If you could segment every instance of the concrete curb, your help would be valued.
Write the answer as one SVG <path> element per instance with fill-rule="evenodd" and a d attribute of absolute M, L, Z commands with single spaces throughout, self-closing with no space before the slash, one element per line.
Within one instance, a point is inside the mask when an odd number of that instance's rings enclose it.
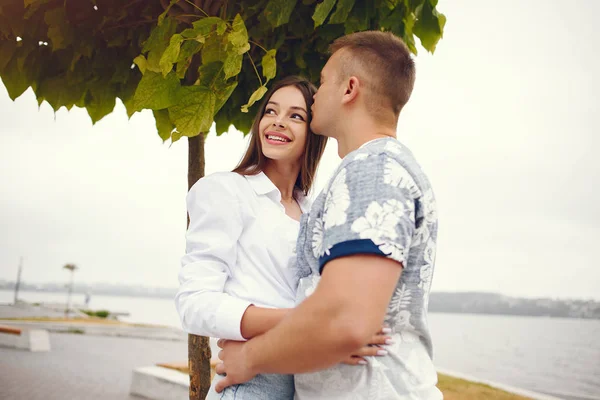
<path fill-rule="evenodd" d="M 133 371 L 130 393 L 134 395 L 143 397 L 152 400 L 189 400 L 189 376 L 178 371 L 158 366 L 139 367 Z"/>

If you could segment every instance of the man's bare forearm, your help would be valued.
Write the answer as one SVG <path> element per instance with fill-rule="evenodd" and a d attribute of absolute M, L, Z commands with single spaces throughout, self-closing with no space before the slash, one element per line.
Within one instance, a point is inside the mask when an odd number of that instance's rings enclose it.
<path fill-rule="evenodd" d="M 265 333 L 280 323 L 285 316 L 291 309 L 273 309 L 258 307 L 251 305 L 246 310 L 242 318 L 241 325 L 241 331 L 243 338 L 250 339 L 254 337 Z"/>
<path fill-rule="evenodd" d="M 401 275 L 401 265 L 395 261 L 376 256 L 364 255 L 356 255 L 330 261 L 315 292 L 296 308 L 291 311 L 276 327 L 246 343 L 243 349 L 250 368 L 259 373 L 302 373 L 326 368 L 340 362 L 368 343 L 372 335 L 379 330 L 383 323 L 388 304 L 395 286 Z"/>
<path fill-rule="evenodd" d="M 251 368 L 258 373 L 300 373 L 323 369 L 339 363 L 365 344 L 367 336 L 362 344 L 362 338 L 357 338 L 353 325 L 356 321 L 349 315 L 344 315 L 343 311 L 330 306 L 324 307 L 317 296 L 311 296 L 299 306 L 291 311 L 278 325 L 263 335 L 258 336 L 246 343 L 245 348 Z"/>

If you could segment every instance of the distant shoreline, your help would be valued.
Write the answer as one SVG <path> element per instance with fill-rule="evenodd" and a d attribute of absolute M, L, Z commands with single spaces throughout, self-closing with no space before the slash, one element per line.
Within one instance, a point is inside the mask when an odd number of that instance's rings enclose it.
<path fill-rule="evenodd" d="M 600 319 L 600 302 L 593 300 L 530 299 L 511 297 L 493 293 L 465 292 L 431 292 L 428 312 L 443 313 L 535 317 L 582 319 Z M 100 285 L 75 285 L 73 293 L 79 295 L 91 294 L 95 295 L 173 299 L 176 292 L 176 288 L 155 288 L 122 286 L 102 284 Z M 42 285 L 22 284 L 19 291 L 25 292 L 48 293 L 65 293 L 65 288 L 58 284 L 48 284 Z M 14 292 L 14 282 L 0 282 L 0 290 Z"/>

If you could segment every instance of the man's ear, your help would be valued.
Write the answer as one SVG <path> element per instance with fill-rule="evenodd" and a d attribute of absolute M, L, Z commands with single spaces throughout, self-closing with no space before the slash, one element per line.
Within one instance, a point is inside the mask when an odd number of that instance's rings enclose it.
<path fill-rule="evenodd" d="M 354 101 L 358 96 L 360 88 L 360 83 L 359 79 L 355 76 L 351 76 L 347 81 L 342 101 L 343 104 L 348 104 Z"/>

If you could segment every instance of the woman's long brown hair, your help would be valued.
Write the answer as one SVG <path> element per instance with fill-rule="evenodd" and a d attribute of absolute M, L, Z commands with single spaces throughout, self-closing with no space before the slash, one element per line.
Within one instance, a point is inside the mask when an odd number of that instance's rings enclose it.
<path fill-rule="evenodd" d="M 327 138 L 324 136 L 314 134 L 310 128 L 310 123 L 312 118 L 311 107 L 313 103 L 313 96 L 316 92 L 316 87 L 309 81 L 303 77 L 295 76 L 290 76 L 280 80 L 273 85 L 266 94 L 261 104 L 252 126 L 250 142 L 247 150 L 239 164 L 233 171 L 242 175 L 255 175 L 261 172 L 264 168 L 268 159 L 264 156 L 260 138 L 259 125 L 264 113 L 267 104 L 274 92 L 284 87 L 293 86 L 300 90 L 305 100 L 308 113 L 307 128 L 307 137 L 304 154 L 299 174 L 296 181 L 295 186 L 307 195 L 312 186 L 318 165 L 324 151 Z"/>

